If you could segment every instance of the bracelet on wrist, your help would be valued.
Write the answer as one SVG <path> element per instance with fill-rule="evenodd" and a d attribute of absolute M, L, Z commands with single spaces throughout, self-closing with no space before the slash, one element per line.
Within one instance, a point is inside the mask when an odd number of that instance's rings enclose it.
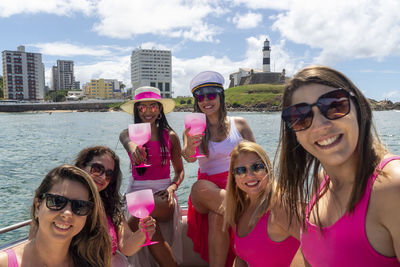
<path fill-rule="evenodd" d="M 171 184 L 171 185 L 174 184 L 176 185 L 176 189 L 174 190 L 177 190 L 179 186 L 180 185 L 176 182 L 174 180 Z"/>

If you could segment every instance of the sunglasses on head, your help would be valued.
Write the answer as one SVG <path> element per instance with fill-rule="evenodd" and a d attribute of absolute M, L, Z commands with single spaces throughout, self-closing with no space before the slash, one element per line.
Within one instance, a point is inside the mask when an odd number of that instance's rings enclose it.
<path fill-rule="evenodd" d="M 354 97 L 354 94 L 343 89 L 339 87 L 339 89 L 329 92 L 320 96 L 316 102 L 312 104 L 302 103 L 290 106 L 283 110 L 282 114 L 282 118 L 285 122 L 288 128 L 289 128 L 296 132 L 308 129 L 312 124 L 314 113 L 312 109 L 313 106 L 317 106 L 321 114 L 326 118 L 330 120 L 335 120 L 343 117 L 347 115 L 350 111 L 350 95 Z"/>
<path fill-rule="evenodd" d="M 73 213 L 79 216 L 85 216 L 89 214 L 89 213 L 92 209 L 94 205 L 93 203 L 89 201 L 79 200 L 72 200 L 63 196 L 54 194 L 46 193 L 45 193 L 40 196 L 41 199 L 45 199 L 47 208 L 53 211 L 57 211 L 61 210 L 67 206 L 68 202 L 71 202 L 71 209 Z"/>
<path fill-rule="evenodd" d="M 250 166 L 249 165 L 250 172 L 251 170 L 254 174 L 258 174 L 265 170 L 265 165 L 262 163 L 255 163 Z M 242 166 L 234 168 L 234 175 L 240 177 L 242 177 L 246 175 L 248 171 L 248 168 L 244 166 Z"/>
<path fill-rule="evenodd" d="M 97 163 L 93 163 L 89 165 L 91 167 L 90 172 L 90 174 L 98 176 L 102 176 L 105 172 L 105 178 L 108 182 L 109 181 L 112 179 L 114 172 L 113 170 L 105 170 L 105 167 L 101 164 Z"/>
<path fill-rule="evenodd" d="M 205 99 L 206 96 L 209 100 L 214 100 L 216 98 L 217 94 L 218 93 L 208 93 L 206 94 L 200 94 L 195 96 L 196 100 L 199 102 L 203 102 Z"/>
<path fill-rule="evenodd" d="M 142 105 L 142 104 L 137 106 L 137 107 L 139 111 L 139 112 L 144 113 L 148 110 L 152 111 L 150 112 L 155 112 L 159 110 L 159 105 L 156 103 L 154 103 L 150 105 Z"/>

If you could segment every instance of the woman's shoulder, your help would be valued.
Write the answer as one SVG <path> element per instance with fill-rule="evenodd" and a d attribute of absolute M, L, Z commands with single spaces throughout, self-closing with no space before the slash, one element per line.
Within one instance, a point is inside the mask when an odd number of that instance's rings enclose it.
<path fill-rule="evenodd" d="M 235 124 L 236 127 L 241 134 L 244 139 L 255 142 L 255 138 L 253 133 L 249 125 L 246 120 L 242 117 L 233 117 Z"/>
<path fill-rule="evenodd" d="M 392 160 L 385 165 L 379 173 L 373 187 L 374 191 L 386 199 L 385 195 L 388 194 L 389 197 L 392 193 L 400 198 L 400 156 L 389 154 L 384 157 L 384 160 L 390 158 L 397 157 L 396 159 Z M 399 205 L 400 207 L 400 202 Z"/>

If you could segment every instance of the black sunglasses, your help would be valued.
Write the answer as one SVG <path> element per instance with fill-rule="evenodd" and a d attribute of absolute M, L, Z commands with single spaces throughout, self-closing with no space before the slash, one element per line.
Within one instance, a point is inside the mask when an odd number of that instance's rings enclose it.
<path fill-rule="evenodd" d="M 203 102 L 205 99 L 206 96 L 209 100 L 214 100 L 216 98 L 217 94 L 218 93 L 206 93 L 208 94 L 203 94 L 195 95 L 196 100 L 199 102 Z"/>
<path fill-rule="evenodd" d="M 288 128 L 289 128 L 296 132 L 308 129 L 312 124 L 314 113 L 312 110 L 312 106 L 317 106 L 321 114 L 326 118 L 330 120 L 335 120 L 343 117 L 347 115 L 350 111 L 350 96 L 354 96 L 354 94 L 343 89 L 339 87 L 339 89 L 329 92 L 320 96 L 316 102 L 312 104 L 302 103 L 290 106 L 283 110 L 282 114 L 282 118 L 285 122 Z"/>
<path fill-rule="evenodd" d="M 91 174 L 99 176 L 103 175 L 105 172 L 105 178 L 108 182 L 109 181 L 112 179 L 114 172 L 113 170 L 105 170 L 105 167 L 101 164 L 97 163 L 93 163 L 89 165 L 91 167 L 90 172 Z"/>
<path fill-rule="evenodd" d="M 94 205 L 94 203 L 89 201 L 79 200 L 72 200 L 60 195 L 53 194 L 47 193 L 45 193 L 40 196 L 40 199 L 45 199 L 47 208 L 53 211 L 57 211 L 61 210 L 66 207 L 69 201 L 70 203 L 71 201 L 71 209 L 73 213 L 79 216 L 85 216 L 89 214 L 89 213 L 92 209 Z"/>
<path fill-rule="evenodd" d="M 249 169 L 255 174 L 259 174 L 261 171 L 265 170 L 265 165 L 262 163 L 255 163 L 250 166 L 249 165 Z M 242 177 L 247 174 L 248 170 L 247 167 L 243 166 L 238 167 L 234 168 L 234 172 L 235 176 Z"/>

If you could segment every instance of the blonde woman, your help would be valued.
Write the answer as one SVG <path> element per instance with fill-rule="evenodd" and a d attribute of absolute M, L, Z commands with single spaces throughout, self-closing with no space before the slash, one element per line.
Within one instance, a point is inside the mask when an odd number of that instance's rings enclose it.
<path fill-rule="evenodd" d="M 101 200 L 96 187 L 91 177 L 81 169 L 70 165 L 62 165 L 50 171 L 36 190 L 32 206 L 32 226 L 35 230 L 32 239 L 12 249 L 0 254 L 0 266 L 73 266 L 77 267 L 86 266 L 110 266 L 111 246 L 111 241 L 109 236 L 106 218 Z"/>
<path fill-rule="evenodd" d="M 231 226 L 234 230 L 234 244 L 237 255 L 234 264 L 235 267 L 257 267 L 270 266 L 281 267 L 290 266 L 293 258 L 299 246 L 299 241 L 294 236 L 298 238 L 299 228 L 293 224 L 289 227 L 284 210 L 276 197 L 275 186 L 275 180 L 271 163 L 269 157 L 263 148 L 254 142 L 245 141 L 240 143 L 234 148 L 232 152 L 226 192 L 225 204 L 226 208 L 225 215 L 225 222 Z"/>

